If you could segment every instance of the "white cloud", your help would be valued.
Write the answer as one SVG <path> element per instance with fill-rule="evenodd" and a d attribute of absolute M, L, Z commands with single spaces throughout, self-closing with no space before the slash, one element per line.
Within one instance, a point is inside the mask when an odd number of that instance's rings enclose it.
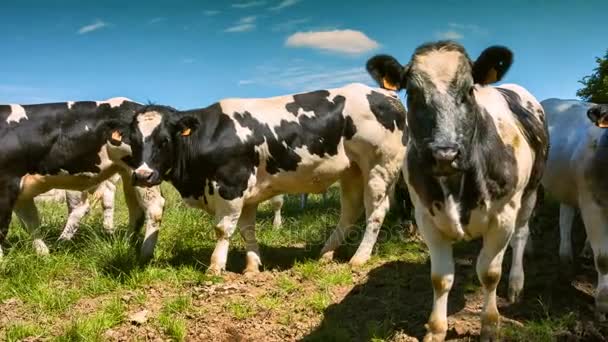
<path fill-rule="evenodd" d="M 255 16 L 248 16 L 242 18 L 234 25 L 225 29 L 224 32 L 236 33 L 237 32 L 245 32 L 254 30 L 256 28 L 256 24 L 255 24 L 257 17 Z"/>
<path fill-rule="evenodd" d="M 78 30 L 78 34 L 86 34 L 103 28 L 108 26 L 108 23 L 105 22 L 101 20 L 97 19 L 96 21 L 91 24 L 83 26 Z"/>
<path fill-rule="evenodd" d="M 162 22 L 167 20 L 167 18 L 163 17 L 155 17 L 157 18 L 153 18 L 148 21 L 149 24 L 154 24 Z"/>
<path fill-rule="evenodd" d="M 293 6 L 300 2 L 302 0 L 282 0 L 278 5 L 268 8 L 271 10 L 276 11 L 289 7 Z"/>
<path fill-rule="evenodd" d="M 370 38 L 361 31 L 351 30 L 345 30 L 320 31 L 302 32 L 298 32 L 288 37 L 284 45 L 290 47 L 304 47 L 348 54 L 359 54 L 371 51 L 379 47 L 379 43 Z"/>
<path fill-rule="evenodd" d="M 204 15 L 209 16 L 214 16 L 220 14 L 221 12 L 217 10 L 205 10 L 203 13 Z"/>
<path fill-rule="evenodd" d="M 323 66 L 302 64 L 304 61 L 292 61 L 292 65 L 280 68 L 275 65 L 266 65 L 257 67 L 255 74 L 250 78 L 238 80 L 238 86 L 254 86 L 259 85 L 280 87 L 289 91 L 298 92 L 337 87 L 343 86 L 350 83 L 365 83 L 373 86 L 373 82 L 367 71 L 362 67 L 357 67 L 337 69 Z"/>
<path fill-rule="evenodd" d="M 450 23 L 449 23 L 447 24 L 450 28 L 462 31 L 467 31 L 476 34 L 483 35 L 487 35 L 488 33 L 489 32 L 485 29 L 477 25 L 473 24 Z"/>
<path fill-rule="evenodd" d="M 239 3 L 235 3 L 231 5 L 231 7 L 239 9 L 245 9 L 254 7 L 258 7 L 266 4 L 266 1 L 249 1 L 251 2 Z"/>
<path fill-rule="evenodd" d="M 301 18 L 299 19 L 293 19 L 277 24 L 272 27 L 272 31 L 290 31 L 296 29 L 299 25 L 304 24 L 310 21 L 310 18 Z"/>
<path fill-rule="evenodd" d="M 446 30 L 448 31 L 438 32 L 437 31 L 436 36 L 438 39 L 455 40 L 456 40 L 464 38 L 464 35 L 454 30 Z"/>

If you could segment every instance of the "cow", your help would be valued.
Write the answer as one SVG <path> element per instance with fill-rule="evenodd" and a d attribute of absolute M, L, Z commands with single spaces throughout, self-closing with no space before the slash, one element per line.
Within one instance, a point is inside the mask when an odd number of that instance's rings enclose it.
<path fill-rule="evenodd" d="M 259 272 L 261 262 L 254 229 L 256 208 L 259 202 L 281 193 L 323 193 L 333 182 L 340 181 L 341 213 L 339 223 L 321 251 L 323 260 L 332 260 L 334 252 L 365 210 L 366 227 L 363 239 L 350 263 L 354 266 L 362 265 L 369 259 L 389 205 L 389 195 L 397 179 L 404 154 L 402 139 L 405 119 L 405 110 L 396 93 L 360 84 L 352 84 L 343 87 L 269 98 L 249 99 L 225 99 L 202 109 L 179 111 L 167 106 L 153 105 L 139 111 L 131 128 L 134 176 L 138 185 L 153 186 L 164 180 L 170 181 L 186 202 L 209 212 L 215 216 L 216 246 L 211 258 L 209 273 L 221 273 L 225 268 L 230 237 L 238 225 L 245 242 L 247 262 L 244 274 L 249 275 Z"/>
<path fill-rule="evenodd" d="M 158 187 L 148 188 L 137 188 L 132 185 L 130 170 L 123 160 L 129 158 L 131 152 L 126 133 L 136 110 L 143 106 L 125 98 L 113 98 L 105 101 L 86 101 L 25 105 L 13 104 L 0 106 L 0 145 L 2 149 L 0 156 L 0 246 L 6 238 L 13 210 L 33 237 L 33 246 L 37 253 L 43 255 L 48 254 L 49 250 L 37 231 L 40 221 L 33 197 L 55 188 L 86 191 L 118 173 L 122 176 L 124 189 L 129 212 L 131 226 L 137 229 L 146 221 L 146 231 L 140 257 L 145 260 L 152 256 L 164 205 L 164 200 Z M 0 256 L 4 253 L 0 247 Z"/>
<path fill-rule="evenodd" d="M 424 341 L 443 341 L 448 328 L 447 315 L 448 295 L 454 280 L 454 265 L 452 244 L 456 241 L 483 238 L 483 245 L 477 260 L 476 270 L 484 292 L 484 301 L 481 317 L 481 341 L 496 340 L 499 328 L 499 315 L 496 303 L 496 289 L 501 276 L 502 262 L 506 248 L 511 243 L 514 255 L 509 282 L 509 300 L 518 300 L 524 280 L 522 260 L 528 233 L 528 221 L 535 204 L 536 192 L 544 168 L 548 146 L 548 140 L 542 107 L 528 91 L 517 85 L 489 86 L 502 78 L 512 63 L 512 52 L 504 47 L 495 46 L 487 48 L 473 63 L 462 45 L 451 41 L 440 41 L 421 45 L 416 49 L 407 65 L 403 66 L 392 56 L 378 55 L 368 60 L 367 70 L 380 85 L 390 89 L 407 91 L 407 114 L 408 140 L 403 172 L 415 210 L 415 218 L 422 237 L 429 249 L 431 262 L 431 280 L 434 292 L 433 304 Z"/>
<path fill-rule="evenodd" d="M 596 313 L 601 316 L 608 313 L 608 178 L 608 126 L 608 105 L 596 105 L 575 100 L 547 99 L 541 103 L 546 113 L 550 134 L 550 147 L 546 170 L 542 180 L 546 192 L 560 202 L 559 226 L 561 235 L 559 253 L 563 261 L 572 261 L 572 252 L 570 238 L 572 223 L 576 209 L 579 208 L 593 255 L 598 277 L 595 299 Z"/>

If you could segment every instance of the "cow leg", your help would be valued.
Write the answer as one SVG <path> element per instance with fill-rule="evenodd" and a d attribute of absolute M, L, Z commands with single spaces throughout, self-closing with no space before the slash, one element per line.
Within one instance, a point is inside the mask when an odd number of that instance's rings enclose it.
<path fill-rule="evenodd" d="M 282 220 L 281 211 L 284 201 L 283 195 L 279 195 L 272 197 L 269 201 L 274 212 L 273 225 L 274 228 L 280 228 L 282 224 Z"/>
<path fill-rule="evenodd" d="M 116 183 L 117 179 L 113 178 L 110 180 L 104 181 L 101 185 L 102 194 L 103 222 L 103 226 L 107 233 L 114 233 L 114 208 L 116 187 Z"/>
<path fill-rule="evenodd" d="M 496 289 L 501 277 L 503 257 L 514 230 L 517 213 L 507 208 L 490 222 L 490 228 L 483 237 L 483 246 L 478 257 L 476 266 L 478 278 L 482 285 L 484 294 L 484 303 L 481 315 L 481 326 L 480 341 L 496 341 L 498 336 L 500 318 L 496 302 Z M 523 253 L 524 246 L 521 246 L 518 253 Z"/>
<path fill-rule="evenodd" d="M 598 275 L 597 287 L 595 295 L 595 302 L 598 315 L 603 316 L 608 313 L 608 217 L 605 209 L 599 206 L 591 195 L 582 194 L 580 201 L 582 207 L 580 208 L 586 231 L 589 240 L 593 251 L 595 265 Z"/>
<path fill-rule="evenodd" d="M 593 259 L 593 251 L 588 237 L 587 237 L 583 248 L 580 254 L 581 257 L 587 259 Z"/>
<path fill-rule="evenodd" d="M 512 249 L 512 261 L 509 278 L 508 300 L 513 303 L 519 300 L 523 289 L 525 276 L 524 277 L 523 260 L 527 242 L 530 235 L 529 230 L 529 221 L 533 214 L 537 198 L 537 192 L 532 192 L 530 195 L 522 200 L 522 204 L 517 215 L 515 230 L 513 235 L 510 240 L 510 245 Z"/>
<path fill-rule="evenodd" d="M 39 233 L 38 229 L 40 225 L 40 220 L 36 206 L 33 199 L 25 199 L 19 201 L 15 207 L 14 210 L 17 215 L 23 224 L 30 233 L 33 238 L 33 245 L 35 252 L 39 255 L 49 255 L 49 250 L 43 240 L 39 237 Z"/>
<path fill-rule="evenodd" d="M 355 254 L 351 259 L 349 263 L 353 266 L 360 266 L 367 262 L 371 256 L 373 248 L 375 244 L 384 219 L 390 207 L 390 193 L 391 189 L 394 185 L 387 181 L 380 170 L 372 169 L 368 177 L 364 189 L 364 195 L 366 218 L 366 227 L 363 238 Z"/>
<path fill-rule="evenodd" d="M 427 333 L 423 340 L 425 342 L 444 341 L 448 330 L 447 311 L 448 297 L 454 281 L 454 264 L 453 257 L 452 242 L 444 237 L 439 230 L 426 215 L 421 212 L 425 209 L 415 209 L 416 213 L 416 219 L 419 224 L 419 229 L 422 237 L 429 249 L 431 264 L 431 280 L 433 288 L 433 308 L 426 325 Z"/>
<path fill-rule="evenodd" d="M 66 191 L 66 205 L 67 203 L 69 213 L 67 221 L 61 234 L 58 240 L 61 241 L 67 241 L 72 239 L 78 230 L 82 219 L 90 210 L 90 204 L 88 198 L 88 192 L 84 191 L 83 192 L 75 191 Z"/>
<path fill-rule="evenodd" d="M 243 207 L 243 199 L 238 199 L 227 201 L 219 198 L 216 207 L 216 223 L 215 230 L 217 241 L 216 246 L 211 257 L 211 263 L 208 271 L 209 273 L 218 275 L 225 270 L 229 245 L 229 240 L 237 226 Z"/>
<path fill-rule="evenodd" d="M 0 179 L 0 260 L 3 256 L 3 249 L 2 247 L 8 234 L 9 226 L 12 218 L 12 214 L 19 192 L 19 178 L 15 179 Z"/>
<path fill-rule="evenodd" d="M 326 242 L 321 252 L 321 258 L 326 261 L 332 261 L 334 252 L 343 242 L 348 232 L 354 225 L 363 212 L 364 206 L 363 181 L 361 173 L 358 167 L 351 167 L 340 179 L 340 199 L 341 209 L 340 218 L 336 228 L 330 237 Z"/>
<path fill-rule="evenodd" d="M 133 231 L 135 237 L 138 234 L 144 222 L 145 215 L 144 211 L 140 205 L 138 197 L 135 188 L 132 184 L 131 177 L 127 172 L 121 173 L 121 177 L 123 182 L 123 190 L 126 204 L 128 209 L 129 217 L 129 225 Z"/>
<path fill-rule="evenodd" d="M 565 204 L 561 204 L 559 211 L 559 223 L 560 235 L 559 254 L 561 262 L 565 264 L 571 264 L 573 261 L 573 257 L 571 236 L 573 220 L 575 215 L 575 208 L 572 207 Z"/>
<path fill-rule="evenodd" d="M 247 264 L 243 274 L 247 275 L 251 275 L 259 272 L 259 267 L 261 264 L 259 249 L 255 234 L 255 224 L 257 208 L 257 204 L 252 205 L 247 205 L 243 207 L 238 223 L 239 229 L 245 243 Z"/>
<path fill-rule="evenodd" d="M 308 194 L 306 193 L 302 193 L 304 194 L 300 194 L 300 206 L 301 210 L 304 210 L 306 206 L 307 202 Z"/>
<path fill-rule="evenodd" d="M 151 188 L 135 187 L 134 189 L 137 195 L 137 199 L 140 207 L 144 209 L 145 225 L 145 234 L 140 253 L 140 259 L 143 261 L 147 261 L 152 258 L 157 241 L 164 208 L 165 199 L 163 197 L 159 186 L 149 187 Z"/>

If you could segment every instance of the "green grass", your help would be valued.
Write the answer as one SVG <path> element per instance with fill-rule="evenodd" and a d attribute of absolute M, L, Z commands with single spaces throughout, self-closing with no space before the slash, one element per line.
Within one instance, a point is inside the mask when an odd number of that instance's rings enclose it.
<path fill-rule="evenodd" d="M 16 318 L 5 324 L 0 318 L 0 340 L 15 341 L 32 336 L 54 341 L 103 341 L 108 330 L 137 331 L 145 335 L 150 330 L 164 339 L 180 341 L 199 336 L 195 330 L 203 319 L 220 332 L 228 326 L 241 326 L 263 319 L 270 329 L 291 332 L 285 339 L 300 339 L 319 341 L 347 341 L 352 340 L 389 341 L 399 329 L 420 338 L 431 306 L 427 248 L 420 242 L 409 238 L 390 214 L 382 230 L 371 261 L 361 270 L 352 270 L 346 263 L 356 250 L 363 231 L 359 226 L 336 253 L 336 262 L 325 264 L 317 260 L 322 245 L 339 219 L 338 192 L 332 188 L 327 202 L 312 196 L 305 212 L 300 211 L 298 197 L 288 197 L 283 212 L 284 224 L 281 229 L 272 229 L 272 212 L 266 204 L 260 206 L 257 223 L 257 234 L 266 278 L 245 280 L 239 276 L 220 277 L 205 274 L 215 243 L 212 217 L 199 210 L 187 207 L 170 186 L 164 185 L 163 191 L 167 199 L 159 240 L 153 260 L 148 264 L 142 264 L 132 243 L 133 237 L 127 226 L 128 217 L 122 196 L 117 195 L 116 233 L 111 236 L 103 233 L 100 209 L 95 207 L 72 242 L 56 243 L 66 218 L 66 210 L 62 204 L 45 203 L 41 206 L 42 230 L 52 254 L 43 259 L 32 252 L 31 239 L 15 218 L 11 224 L 6 255 L 0 262 L 0 309 L 8 307 Z M 537 317 L 527 318 L 523 328 L 506 327 L 502 333 L 509 341 L 541 341 L 553 339 L 555 331 L 572 329 L 577 317 L 567 312 L 548 309 Z M 232 239 L 227 268 L 230 272 L 241 272 L 245 267 L 243 242 L 237 231 Z M 455 285 L 467 296 L 480 292 L 473 260 L 469 273 L 457 273 Z M 135 328 L 125 317 L 144 308 L 150 308 L 148 322 Z M 216 290 L 211 296 L 207 294 L 210 289 L 233 283 L 255 291 L 251 293 Z M 557 220 L 548 211 L 539 220 L 543 226 L 554 227 Z M 470 253 L 471 244 L 456 244 L 456 254 Z M 456 305 L 450 303 L 450 310 L 462 308 L 461 298 L 454 294 Z M 534 286 L 535 278 L 527 273 L 526 287 Z M 83 303 L 92 303 L 94 309 L 85 310 Z M 219 318 L 219 323 L 209 323 L 209 318 Z M 3 306 L 8 300 L 18 304 Z"/>

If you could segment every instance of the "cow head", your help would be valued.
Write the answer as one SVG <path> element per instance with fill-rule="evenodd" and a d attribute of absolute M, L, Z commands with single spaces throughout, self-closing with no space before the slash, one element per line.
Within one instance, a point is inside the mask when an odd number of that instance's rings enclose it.
<path fill-rule="evenodd" d="M 133 175 L 134 184 L 142 186 L 152 186 L 157 185 L 172 172 L 173 166 L 177 159 L 179 140 L 187 138 L 194 128 L 196 121 L 193 117 L 182 117 L 178 111 L 170 107 L 153 105 L 145 108 L 137 112 L 132 123 L 130 140 L 131 142 L 132 156 L 128 162 L 134 170 Z"/>
<path fill-rule="evenodd" d="M 367 63 L 367 69 L 371 76 L 384 88 L 395 90 L 406 89 L 408 110 L 407 119 L 410 136 L 409 144 L 419 153 L 420 157 L 428 160 L 433 166 L 431 172 L 437 176 L 446 176 L 466 169 L 471 161 L 470 151 L 480 113 L 475 100 L 476 85 L 485 85 L 499 81 L 512 63 L 512 53 L 506 48 L 497 46 L 491 47 L 482 52 L 475 62 L 471 61 L 463 47 L 455 42 L 442 41 L 423 45 L 417 48 L 408 64 L 403 66 L 393 57 L 385 55 L 374 56 Z"/>
<path fill-rule="evenodd" d="M 603 104 L 599 105 L 596 105 L 592 107 L 587 111 L 587 115 L 590 120 L 597 126 L 601 128 L 608 128 L 608 104 Z"/>

